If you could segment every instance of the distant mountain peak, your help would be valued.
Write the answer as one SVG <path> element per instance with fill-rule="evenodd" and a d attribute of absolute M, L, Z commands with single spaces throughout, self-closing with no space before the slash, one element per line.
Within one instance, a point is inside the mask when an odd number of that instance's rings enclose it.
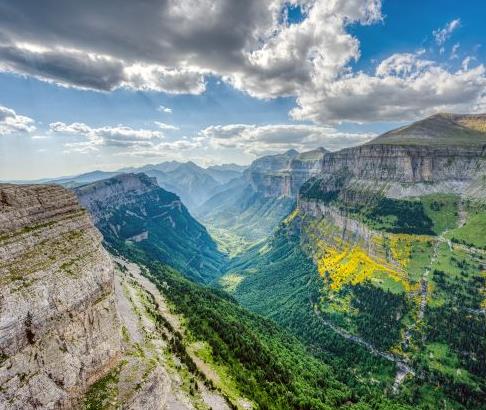
<path fill-rule="evenodd" d="M 290 149 L 284 153 L 285 155 L 290 156 L 295 156 L 299 155 L 299 152 L 296 150 L 294 149 Z"/>
<path fill-rule="evenodd" d="M 486 114 L 466 114 L 438 113 L 413 123 L 387 132 L 368 142 L 367 145 L 385 144 L 406 145 L 479 145 L 486 144 Z"/>

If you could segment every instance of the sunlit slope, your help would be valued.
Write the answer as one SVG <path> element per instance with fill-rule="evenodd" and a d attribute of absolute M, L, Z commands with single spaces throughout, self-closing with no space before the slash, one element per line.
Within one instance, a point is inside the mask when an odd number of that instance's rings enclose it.
<path fill-rule="evenodd" d="M 486 114 L 459 114 L 441 113 L 426 118 L 422 120 L 386 133 L 368 143 L 368 145 L 381 144 L 397 144 L 404 145 L 408 144 L 417 145 L 469 145 L 473 144 L 478 146 L 486 144 Z"/>
<path fill-rule="evenodd" d="M 381 389 L 418 407 L 434 409 L 439 401 L 449 408 L 481 408 L 486 390 L 486 293 L 484 225 L 486 220 L 485 188 L 486 160 L 482 116 L 437 115 L 383 135 L 364 145 L 325 155 L 321 163 L 321 172 L 301 186 L 296 208 L 283 222 L 272 238 L 234 261 L 219 283 L 245 305 L 284 324 L 337 368 L 344 366 L 348 372 L 344 377 Z"/>

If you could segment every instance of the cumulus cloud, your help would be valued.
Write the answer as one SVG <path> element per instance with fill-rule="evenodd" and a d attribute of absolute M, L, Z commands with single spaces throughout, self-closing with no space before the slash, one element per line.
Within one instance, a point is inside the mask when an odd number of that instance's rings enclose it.
<path fill-rule="evenodd" d="M 161 105 L 156 109 L 159 111 L 167 114 L 171 114 L 173 112 L 172 108 Z"/>
<path fill-rule="evenodd" d="M 121 125 L 113 127 L 111 126 L 106 126 L 95 128 L 83 123 L 74 123 L 68 124 L 61 122 L 56 122 L 49 125 L 50 132 L 55 134 L 68 135 L 82 137 L 83 141 L 77 141 L 66 143 L 65 146 L 68 151 L 87 152 L 98 150 L 100 146 L 137 149 L 142 148 L 153 147 L 159 143 L 164 137 L 163 133 L 157 130 L 141 129 L 136 129 Z"/>
<path fill-rule="evenodd" d="M 336 122 L 345 120 L 359 122 L 382 120 L 411 120 L 440 111 L 464 112 L 483 109 L 486 95 L 486 83 L 485 68 L 482 64 L 470 69 L 466 63 L 462 68 L 452 72 L 431 61 L 421 59 L 420 55 L 408 54 L 396 54 L 381 62 L 373 75 L 362 73 L 344 76 L 331 83 L 323 84 L 321 88 L 312 93 L 304 93 L 297 98 L 298 106 L 290 112 L 294 119 L 308 119 L 318 122 Z"/>
<path fill-rule="evenodd" d="M 135 129 L 131 127 L 121 125 L 115 126 L 92 127 L 84 123 L 77 122 L 68 124 L 60 121 L 49 124 L 50 133 L 60 135 L 77 137 L 78 139 L 64 144 L 65 152 L 90 153 L 104 147 L 109 147 L 117 149 L 116 155 L 120 155 L 136 157 L 155 157 L 168 154 L 167 152 L 178 152 L 201 147 L 201 142 L 196 140 L 190 140 L 186 136 L 174 141 L 167 141 L 162 131 L 147 129 Z M 154 123 L 162 130 L 177 130 L 177 127 L 159 122 Z"/>
<path fill-rule="evenodd" d="M 137 90 L 164 92 L 174 94 L 199 94 L 205 91 L 205 83 L 203 74 L 194 70 L 182 69 L 169 69 L 151 64 L 127 64 L 123 61 L 110 56 L 59 47 L 51 49 L 34 46 L 30 44 L 0 44 L 0 71 L 32 76 L 40 80 L 66 86 L 103 91 L 110 91 L 120 87 Z"/>
<path fill-rule="evenodd" d="M 16 134 L 18 133 L 20 134 L 33 132 L 36 128 L 34 124 L 34 120 L 26 116 L 20 115 L 13 110 L 4 106 L 0 106 L 0 135 Z"/>
<path fill-rule="evenodd" d="M 144 148 L 118 153 L 121 155 L 132 157 L 141 157 L 145 158 L 158 157 L 172 158 L 178 157 L 187 161 L 187 157 L 181 156 L 182 152 L 199 148 L 201 148 L 201 141 L 187 139 L 186 137 L 175 141 L 169 141 L 161 142 L 152 146 L 149 148 Z M 170 153 L 170 156 L 166 155 Z"/>
<path fill-rule="evenodd" d="M 3 0 L 0 5 L 0 70 L 34 77 L 61 85 L 107 91 L 119 88 L 170 93 L 202 94 L 206 88 L 205 78 L 209 75 L 218 76 L 238 89 L 258 98 L 295 97 L 298 105 L 291 111 L 291 117 L 317 122 L 399 120 L 413 119 L 423 114 L 446 109 L 468 111 L 481 107 L 484 100 L 485 75 L 483 66 L 467 64 L 455 71 L 428 59 L 419 53 L 395 54 L 378 63 L 375 72 L 354 72 L 350 64 L 360 58 L 360 40 L 349 32 L 349 26 L 375 24 L 382 22 L 381 0 L 146 0 L 136 4 L 131 0 L 80 1 L 32 0 Z M 435 43 L 442 48 L 461 23 L 458 18 L 433 32 Z M 285 17 L 289 6 L 301 8 L 303 19 L 291 24 Z M 163 107 L 162 112 L 171 112 Z"/>
<path fill-rule="evenodd" d="M 201 130 L 196 140 L 215 148 L 238 149 L 255 156 L 271 153 L 278 152 L 292 148 L 302 151 L 313 149 L 320 146 L 333 150 L 366 142 L 376 135 L 369 133 L 348 133 L 340 132 L 333 128 L 312 125 L 296 124 L 261 125 L 246 124 L 214 125 Z"/>
<path fill-rule="evenodd" d="M 102 3 L 48 0 L 41 5 L 34 1 L 17 2 L 13 0 L 5 0 L 0 7 L 0 70 L 18 73 L 61 84 L 106 91 L 121 87 L 142 90 L 197 94 L 205 91 L 204 75 L 211 74 L 220 75 L 238 88 L 263 98 L 295 94 L 299 87 L 310 84 L 315 76 L 333 79 L 347 63 L 359 56 L 359 41 L 346 32 L 346 25 L 354 23 L 369 24 L 381 19 L 381 0 L 248 0 L 244 2 L 225 0 L 149 0 L 136 5 L 128 0 L 107 0 Z M 298 24 L 289 24 L 282 18 L 289 3 L 301 7 L 305 12 L 306 18 Z M 132 24 L 139 21 L 144 24 Z"/>
<path fill-rule="evenodd" d="M 461 24 L 461 20 L 459 18 L 451 21 L 441 28 L 433 31 L 433 35 L 436 42 L 438 46 L 443 46 L 445 43 L 451 36 L 454 31 L 459 28 Z"/>
<path fill-rule="evenodd" d="M 155 121 L 155 123 L 160 129 L 165 130 L 178 130 L 179 128 L 179 127 L 169 124 L 157 121 Z"/>

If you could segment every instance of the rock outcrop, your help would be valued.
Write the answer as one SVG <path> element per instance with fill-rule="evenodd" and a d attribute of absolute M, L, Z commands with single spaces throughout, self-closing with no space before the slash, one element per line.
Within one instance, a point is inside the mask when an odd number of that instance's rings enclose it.
<path fill-rule="evenodd" d="M 82 209 L 73 193 L 59 186 L 27 185 L 0 185 L 0 405 L 2 409 L 70 408 L 91 384 L 108 371 L 117 360 L 120 352 L 119 323 L 114 300 L 114 273 L 111 258 L 101 245 L 101 235 L 94 227 L 86 211 Z"/>
<path fill-rule="evenodd" d="M 466 115 L 438 114 L 415 123 L 386 133 L 363 145 L 345 149 L 324 156 L 318 176 L 303 188 L 303 198 L 311 183 L 318 190 L 324 191 L 335 190 L 334 184 L 339 180 L 354 191 L 374 192 L 390 198 L 401 198 L 424 195 L 431 193 L 452 193 L 475 197 L 484 197 L 484 176 L 486 172 L 486 115 Z"/>
<path fill-rule="evenodd" d="M 155 190 L 160 189 L 155 178 L 146 175 L 142 173 L 136 174 L 130 173 L 119 175 L 106 179 L 88 184 L 75 188 L 75 191 L 83 207 L 89 210 L 94 223 L 98 223 L 101 219 L 106 218 L 107 214 L 114 209 L 123 204 L 128 205 L 137 202 L 139 196 Z"/>
<path fill-rule="evenodd" d="M 251 165 L 245 172 L 245 177 L 256 192 L 261 193 L 266 197 L 282 197 L 295 198 L 297 195 L 301 186 L 311 177 L 317 175 L 321 171 L 323 159 L 328 152 L 323 147 L 318 149 L 300 154 L 294 150 L 290 150 L 283 154 L 265 156 L 254 161 Z"/>
<path fill-rule="evenodd" d="M 146 250 L 155 259 L 165 262 L 196 281 L 207 282 L 220 274 L 220 269 L 225 257 L 217 248 L 216 244 L 202 225 L 192 217 L 178 196 L 161 188 L 153 178 L 141 173 L 120 175 L 76 188 L 75 190 L 80 202 L 90 213 L 96 226 L 103 235 L 105 242 L 111 246 L 130 246 Z"/>

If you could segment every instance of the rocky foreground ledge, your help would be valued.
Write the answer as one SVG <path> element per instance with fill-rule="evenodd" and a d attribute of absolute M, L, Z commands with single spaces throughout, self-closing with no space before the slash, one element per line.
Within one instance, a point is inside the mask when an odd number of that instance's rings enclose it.
<path fill-rule="evenodd" d="M 111 258 L 101 245 L 101 235 L 93 226 L 88 214 L 82 209 L 73 193 L 59 186 L 17 185 L 0 184 L 0 409 L 71 408 L 92 382 L 103 375 L 117 361 L 120 351 L 119 322 L 114 299 L 114 272 Z"/>
<path fill-rule="evenodd" d="M 219 391 L 227 385 L 209 364 L 194 353 L 200 343 L 188 338 L 180 318 L 171 313 L 164 296 L 151 281 L 142 276 L 140 267 L 119 257 L 114 259 L 102 246 L 102 237 L 91 221 L 97 217 L 82 208 L 73 192 L 56 185 L 16 185 L 0 184 L 0 410 L 67 409 L 182 410 L 207 409 L 230 410 L 228 395 Z M 235 397 L 241 408 L 252 408 L 252 404 L 244 398 Z M 148 183 L 132 187 L 141 191 L 152 187 Z M 95 202 L 100 190 L 94 190 L 89 197 Z M 134 183 L 131 177 L 127 177 L 128 185 Z M 187 361 L 193 363 L 189 369 Z"/>

